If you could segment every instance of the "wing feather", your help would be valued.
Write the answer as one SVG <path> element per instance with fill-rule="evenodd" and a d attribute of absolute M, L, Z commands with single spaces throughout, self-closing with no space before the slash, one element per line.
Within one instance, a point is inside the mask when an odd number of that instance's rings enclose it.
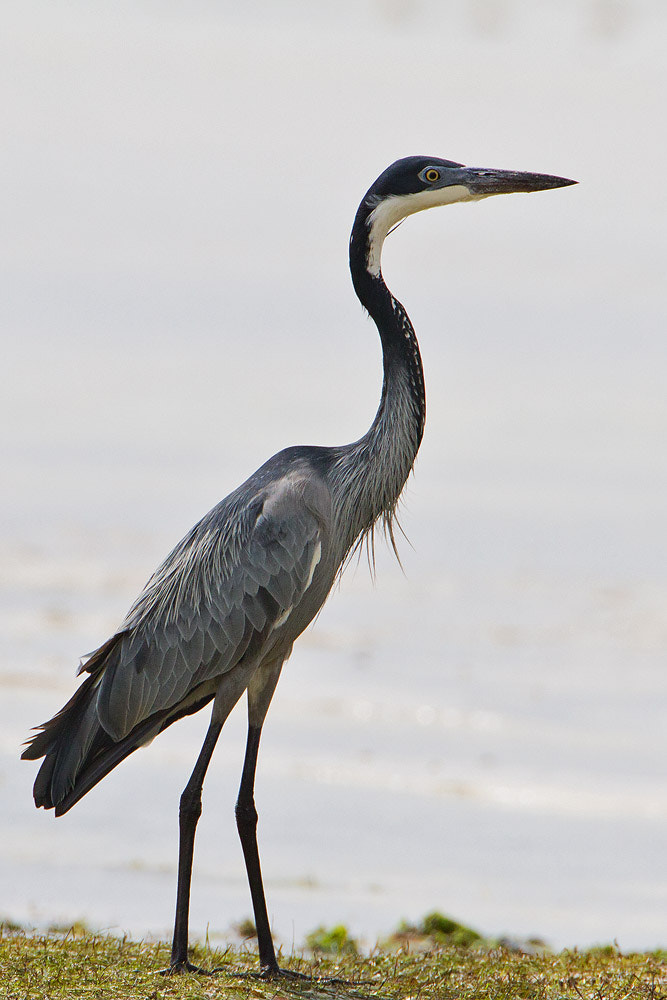
<path fill-rule="evenodd" d="M 96 710 L 104 729 L 118 741 L 151 715 L 178 705 L 194 688 L 231 670 L 247 652 L 255 654 L 301 599 L 312 578 L 312 566 L 330 518 L 330 496 L 324 486 L 317 493 L 319 508 L 313 503 L 311 488 L 306 502 L 303 489 L 297 488 L 293 477 L 283 476 L 250 498 L 233 494 L 210 512 L 171 553 L 147 585 L 123 623 L 117 657 L 101 679 Z"/>

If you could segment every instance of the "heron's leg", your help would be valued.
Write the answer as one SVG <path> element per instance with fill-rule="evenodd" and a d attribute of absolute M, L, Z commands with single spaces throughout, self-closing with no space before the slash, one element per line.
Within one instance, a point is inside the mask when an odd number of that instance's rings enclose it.
<path fill-rule="evenodd" d="M 179 856 L 176 911 L 170 968 L 170 972 L 185 971 L 201 971 L 190 965 L 187 958 L 190 892 L 195 832 L 197 823 L 202 811 L 201 796 L 204 778 L 222 728 L 222 722 L 212 720 L 192 774 L 181 796 L 179 812 Z"/>
<path fill-rule="evenodd" d="M 242 974 L 264 978 L 283 977 L 299 981 L 311 981 L 313 977 L 294 971 L 280 968 L 277 962 L 268 917 L 262 879 L 256 832 L 258 817 L 254 800 L 254 782 L 262 724 L 249 723 L 246 752 L 240 788 L 236 806 L 236 819 L 246 865 L 251 894 L 257 932 L 260 964 L 260 973 Z M 336 978 L 323 980 L 333 985 L 349 985 L 346 981 Z M 253 702 L 249 696 L 249 706 Z"/>
<path fill-rule="evenodd" d="M 258 939 L 260 966 L 263 973 L 275 974 L 280 972 L 276 959 L 267 911 L 262 879 L 256 831 L 258 818 L 254 800 L 254 785 L 258 751 L 261 733 L 261 724 L 256 726 L 249 725 L 245 759 L 239 793 L 236 805 L 236 820 L 246 865 Z"/>
<path fill-rule="evenodd" d="M 267 911 L 262 879 L 256 831 L 258 818 L 254 800 L 254 785 L 259 745 L 262 728 L 282 667 L 283 659 L 261 664 L 248 685 L 248 734 L 245 758 L 236 809 L 236 819 L 247 871 L 257 932 L 261 975 L 268 976 L 280 974 L 275 954 Z"/>
<path fill-rule="evenodd" d="M 260 966 L 260 973 L 241 973 L 241 977 L 254 976 L 261 978 L 283 977 L 299 981 L 310 981 L 312 977 L 290 970 L 280 968 L 277 962 L 268 917 L 262 878 L 256 831 L 258 818 L 254 800 L 254 786 L 259 745 L 263 723 L 281 671 L 283 660 L 262 664 L 248 685 L 248 734 L 245 758 L 236 808 L 236 819 L 247 871 L 257 932 Z M 344 984 L 340 979 L 326 979 L 327 984 Z"/>

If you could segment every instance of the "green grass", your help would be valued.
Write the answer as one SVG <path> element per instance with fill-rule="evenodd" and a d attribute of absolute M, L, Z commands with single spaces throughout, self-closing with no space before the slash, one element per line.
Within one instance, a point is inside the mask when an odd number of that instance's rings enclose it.
<path fill-rule="evenodd" d="M 281 954 L 281 966 L 312 976 L 312 981 L 262 981 L 254 977 L 239 978 L 238 973 L 257 972 L 256 957 L 247 951 L 193 948 L 193 960 L 209 970 L 221 965 L 225 970 L 213 976 L 161 976 L 158 971 L 168 964 L 169 952 L 166 944 L 141 942 L 93 934 L 78 926 L 69 933 L 32 934 L 12 927 L 0 929 L 0 996 L 9 1000 L 60 1000 L 64 998 L 108 998 L 112 1000 L 161 1000 L 165 998 L 258 998 L 342 998 L 378 997 L 388 1000 L 455 1000 L 664 1000 L 667 996 L 667 953 L 623 955 L 614 947 L 575 952 L 527 954 L 485 944 L 433 946 L 432 940 L 414 939 L 414 952 L 406 935 L 393 939 L 393 949 L 401 939 L 404 944 L 396 950 L 379 950 L 365 957 L 344 948 L 329 956 L 315 949 L 312 959 Z M 332 939 L 349 940 L 337 928 Z M 326 983 L 326 978 L 345 979 L 345 983 Z"/>

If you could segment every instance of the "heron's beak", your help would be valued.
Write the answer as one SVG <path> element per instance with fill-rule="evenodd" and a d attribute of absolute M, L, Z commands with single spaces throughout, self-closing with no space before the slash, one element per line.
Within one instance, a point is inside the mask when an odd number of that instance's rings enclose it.
<path fill-rule="evenodd" d="M 468 188 L 472 196 L 478 197 L 506 193 L 529 192 L 569 186 L 578 183 L 573 180 L 552 175 L 521 172 L 463 167 L 456 171 L 457 177 L 455 182 Z"/>

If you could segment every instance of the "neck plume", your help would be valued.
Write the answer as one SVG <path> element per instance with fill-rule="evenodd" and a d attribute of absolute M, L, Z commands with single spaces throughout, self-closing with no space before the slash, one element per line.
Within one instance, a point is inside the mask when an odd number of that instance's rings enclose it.
<path fill-rule="evenodd" d="M 349 529 L 348 548 L 361 536 L 369 532 L 379 518 L 383 519 L 385 528 L 393 544 L 392 525 L 399 497 L 411 470 L 422 438 L 425 420 L 425 392 L 422 363 L 415 331 L 403 306 L 393 296 L 385 284 L 379 264 L 382 243 L 387 233 L 372 222 L 373 209 L 363 201 L 357 214 L 350 242 L 350 269 L 356 294 L 376 324 L 382 343 L 384 376 L 380 404 L 372 425 L 360 440 L 341 449 L 337 478 L 342 486 L 340 495 Z"/>

